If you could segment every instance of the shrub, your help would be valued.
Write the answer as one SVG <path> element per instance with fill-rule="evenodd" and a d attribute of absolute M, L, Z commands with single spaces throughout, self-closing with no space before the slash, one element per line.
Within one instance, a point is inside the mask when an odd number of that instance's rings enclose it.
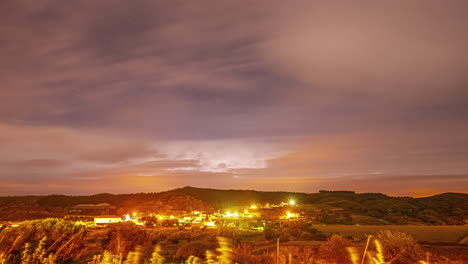
<path fill-rule="evenodd" d="M 393 260 L 394 264 L 411 264 L 415 263 L 420 260 L 424 259 L 424 252 L 414 239 L 408 234 L 396 231 L 385 230 L 377 233 L 376 237 L 382 245 L 383 253 L 387 261 Z"/>
<path fill-rule="evenodd" d="M 318 230 L 312 227 L 312 225 L 306 222 L 302 221 L 296 221 L 298 222 L 293 222 L 289 223 L 287 227 L 285 228 L 290 236 L 295 240 L 326 240 L 326 236 Z"/>
<path fill-rule="evenodd" d="M 190 242 L 183 245 L 179 247 L 174 256 L 175 259 L 187 259 L 191 256 L 197 257 L 201 258 L 205 256 L 205 252 L 208 250 L 212 250 L 216 249 L 216 244 L 214 243 L 207 243 L 199 242 L 193 241 L 195 242 Z"/>
<path fill-rule="evenodd" d="M 110 228 L 108 234 L 109 239 L 109 243 L 108 248 L 110 252 L 117 254 L 123 254 L 128 252 L 133 249 L 138 245 L 144 246 L 148 245 L 149 240 L 148 235 L 145 231 L 140 229 L 137 225 L 131 222 L 126 222 L 122 223 L 113 224 Z"/>
<path fill-rule="evenodd" d="M 238 237 L 239 233 L 237 228 L 233 227 L 223 227 L 225 226 L 218 228 L 217 236 L 222 237 L 228 238 L 234 240 L 236 240 Z"/>
<path fill-rule="evenodd" d="M 233 250 L 234 259 L 233 259 L 235 263 L 250 264 L 252 264 L 256 263 L 256 258 L 252 254 L 252 246 L 249 244 L 241 243 L 236 246 Z"/>
<path fill-rule="evenodd" d="M 334 234 L 325 242 L 319 247 L 319 255 L 322 259 L 332 263 L 349 264 L 353 264 L 349 259 L 349 255 L 347 251 L 347 248 L 352 246 L 352 242 L 346 239 L 339 235 Z"/>

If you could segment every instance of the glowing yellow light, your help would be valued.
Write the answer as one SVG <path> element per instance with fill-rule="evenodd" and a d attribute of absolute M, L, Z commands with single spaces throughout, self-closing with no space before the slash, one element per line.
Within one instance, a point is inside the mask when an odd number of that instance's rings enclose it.
<path fill-rule="evenodd" d="M 287 218 L 291 218 L 295 216 L 296 215 L 290 212 L 287 212 L 286 216 Z"/>
<path fill-rule="evenodd" d="M 205 222 L 205 226 L 213 227 L 216 226 L 214 222 Z"/>
<path fill-rule="evenodd" d="M 127 214 L 125 217 L 126 222 L 127 221 L 131 220 L 130 214 Z"/>
<path fill-rule="evenodd" d="M 297 205 L 296 204 L 295 200 L 290 200 L 289 203 L 291 206 Z"/>
<path fill-rule="evenodd" d="M 174 215 L 173 217 L 171 214 L 170 219 L 174 219 Z"/>
<path fill-rule="evenodd" d="M 133 215 L 135 218 L 137 216 L 137 212 L 133 212 L 132 216 Z"/>

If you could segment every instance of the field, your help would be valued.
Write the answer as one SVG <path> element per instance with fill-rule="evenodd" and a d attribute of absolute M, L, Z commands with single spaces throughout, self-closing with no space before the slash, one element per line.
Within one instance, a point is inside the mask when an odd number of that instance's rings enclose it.
<path fill-rule="evenodd" d="M 379 231 L 384 230 L 400 231 L 411 235 L 417 241 L 421 243 L 442 244 L 454 244 L 458 243 L 466 237 L 468 236 L 468 226 L 429 226 L 407 225 L 385 225 L 381 226 L 371 225 L 362 225 L 358 226 L 354 225 L 317 225 L 313 227 L 328 236 L 335 233 L 343 235 L 345 237 L 356 237 L 361 238 Z"/>

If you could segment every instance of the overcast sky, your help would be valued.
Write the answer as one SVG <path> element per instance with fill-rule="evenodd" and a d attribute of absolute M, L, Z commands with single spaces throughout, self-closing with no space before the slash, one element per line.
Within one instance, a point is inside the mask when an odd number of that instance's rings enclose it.
<path fill-rule="evenodd" d="M 81 1 L 3 0 L 0 4 L 0 195 L 61 193 L 70 194 L 150 192 L 186 186 L 315 192 L 324 189 L 420 196 L 450 191 L 468 193 L 468 29 L 467 2 L 462 0 L 370 1 L 260 1 L 204 1 L 139 1 L 85 0 Z"/>

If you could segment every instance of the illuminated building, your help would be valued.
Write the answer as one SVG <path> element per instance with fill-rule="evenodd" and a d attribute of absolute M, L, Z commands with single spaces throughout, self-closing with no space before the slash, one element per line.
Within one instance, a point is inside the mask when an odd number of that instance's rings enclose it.
<path fill-rule="evenodd" d="M 99 216 L 94 218 L 94 223 L 97 225 L 103 225 L 117 223 L 122 222 L 122 218 L 118 216 L 110 215 L 102 215 L 104 216 Z"/>

